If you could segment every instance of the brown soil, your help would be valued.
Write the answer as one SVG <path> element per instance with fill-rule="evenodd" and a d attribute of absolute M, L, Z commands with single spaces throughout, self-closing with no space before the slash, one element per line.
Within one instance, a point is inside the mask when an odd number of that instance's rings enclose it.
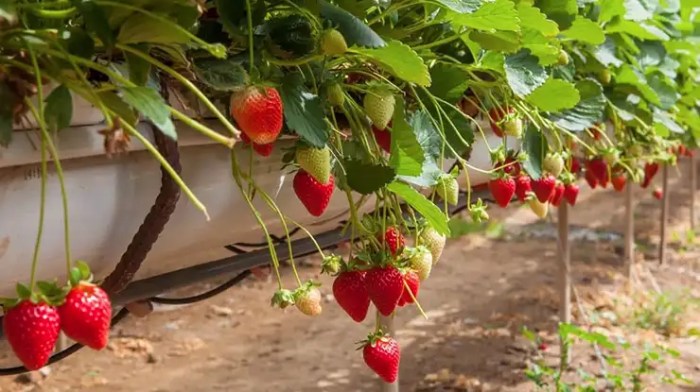
<path fill-rule="evenodd" d="M 253 278 L 215 298 L 189 307 L 161 307 L 145 318 L 131 317 L 115 328 L 108 351 L 98 353 L 85 350 L 51 367 L 47 375 L 0 379 L 0 391 L 240 391 L 379 391 L 378 379 L 365 367 L 354 343 L 364 337 L 374 324 L 370 317 L 362 324 L 353 323 L 333 301 L 328 277 L 320 277 L 325 298 L 323 315 L 314 319 L 301 315 L 294 308 L 283 311 L 268 306 L 275 284 Z M 529 209 L 513 207 L 505 211 L 491 210 L 492 216 L 503 224 L 503 235 L 493 236 L 494 230 L 470 234 L 451 241 L 431 278 L 421 287 L 420 301 L 430 319 L 424 320 L 415 308 L 403 309 L 397 316 L 397 336 L 402 348 L 401 386 L 404 391 L 531 391 L 536 387 L 523 376 L 527 364 L 541 354 L 545 362 L 555 364 L 559 346 L 555 331 L 559 304 L 556 235 L 554 222 L 537 222 Z M 687 332 L 700 323 L 697 310 L 692 306 L 674 332 L 681 337 L 665 338 L 661 333 L 631 328 L 628 315 L 640 306 L 636 301 L 656 284 L 665 290 L 688 289 L 689 297 L 698 297 L 700 288 L 696 250 L 687 244 L 671 243 L 669 265 L 658 268 L 656 261 L 656 245 L 658 241 L 659 202 L 651 198 L 651 189 L 636 191 L 636 216 L 640 266 L 633 296 L 626 295 L 621 238 L 624 223 L 623 194 L 610 191 L 582 192 L 580 203 L 571 211 L 573 279 L 580 301 L 573 306 L 577 324 L 588 327 L 587 318 L 596 320 L 597 330 L 610 335 L 623 336 L 634 346 L 657 341 L 677 349 L 682 356 L 657 369 L 648 381 L 649 390 L 677 390 L 652 382 L 663 372 L 676 368 L 692 380 L 700 380 L 700 348 Z M 682 184 L 678 174 L 672 171 L 672 221 L 669 238 L 683 238 L 688 222 L 689 189 Z M 572 369 L 586 369 L 589 373 L 600 374 L 599 361 L 587 344 L 575 345 Z M 548 349 L 539 353 L 520 333 L 523 326 L 539 332 Z M 301 269 L 302 278 L 316 277 L 317 259 L 307 259 Z M 640 350 L 632 349 L 624 355 L 633 366 Z M 292 284 L 290 270 L 285 270 L 285 279 Z M 207 289 L 203 284 L 190 292 Z"/>

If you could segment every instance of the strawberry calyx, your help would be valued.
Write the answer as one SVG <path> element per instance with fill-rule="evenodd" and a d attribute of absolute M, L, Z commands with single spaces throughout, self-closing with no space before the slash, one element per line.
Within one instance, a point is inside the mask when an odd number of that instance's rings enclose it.
<path fill-rule="evenodd" d="M 487 206 L 480 197 L 476 202 L 469 206 L 469 213 L 471 218 L 474 222 L 479 223 L 483 221 L 487 221 L 489 218 L 487 211 Z"/>
<path fill-rule="evenodd" d="M 271 306 L 276 306 L 283 309 L 295 304 L 295 292 L 291 291 L 291 290 L 279 288 L 273 295 L 271 301 Z"/>
<path fill-rule="evenodd" d="M 306 295 L 313 290 L 321 286 L 321 282 L 317 282 L 310 280 L 298 287 L 291 293 L 295 302 L 300 298 Z"/>
<path fill-rule="evenodd" d="M 348 265 L 341 256 L 334 254 L 329 255 L 325 255 L 322 260 L 321 267 L 322 267 L 321 272 L 334 276 L 348 269 Z"/>
<path fill-rule="evenodd" d="M 377 330 L 368 334 L 366 339 L 356 342 L 358 346 L 356 350 L 360 350 L 369 345 L 373 347 L 378 343 L 376 342 L 380 341 L 388 342 L 391 338 L 379 327 Z"/>

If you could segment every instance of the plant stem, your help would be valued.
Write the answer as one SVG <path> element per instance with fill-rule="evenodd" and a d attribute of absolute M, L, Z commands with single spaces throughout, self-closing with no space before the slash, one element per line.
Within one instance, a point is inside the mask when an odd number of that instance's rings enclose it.
<path fill-rule="evenodd" d="M 198 98 L 224 125 L 231 133 L 235 138 L 239 138 L 240 133 L 205 95 L 192 82 L 170 67 L 159 61 L 140 51 L 125 45 L 117 44 L 116 47 L 121 50 L 132 54 L 146 61 L 165 72 L 180 82 Z"/>
<path fill-rule="evenodd" d="M 251 5 L 250 0 L 246 0 L 246 15 L 247 19 L 248 39 L 249 64 L 249 73 L 252 73 L 254 65 L 254 39 L 253 30 L 252 13 L 252 9 Z"/>
<path fill-rule="evenodd" d="M 160 153 L 151 142 L 132 126 L 126 122 L 122 122 L 121 124 L 127 131 L 131 135 L 137 138 L 144 146 L 156 159 L 187 196 L 196 208 L 203 212 L 207 221 L 210 221 L 210 217 L 205 206 L 201 202 L 184 182 L 178 174 Z"/>

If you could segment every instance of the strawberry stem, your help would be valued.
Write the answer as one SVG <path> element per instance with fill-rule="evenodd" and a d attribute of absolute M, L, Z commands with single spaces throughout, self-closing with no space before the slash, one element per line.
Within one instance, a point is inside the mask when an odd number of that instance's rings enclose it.
<path fill-rule="evenodd" d="M 246 0 L 246 11 L 248 35 L 249 67 L 249 73 L 252 73 L 254 65 L 254 39 L 253 30 L 252 9 L 250 0 Z"/>
<path fill-rule="evenodd" d="M 405 279 L 403 280 L 404 288 L 404 289 L 409 295 L 418 309 L 420 313 L 426 320 L 429 319 L 422 308 L 417 299 L 413 294 Z"/>
<path fill-rule="evenodd" d="M 43 232 L 45 212 L 47 173 L 46 140 L 46 134 L 40 131 L 41 169 L 40 202 L 39 217 L 39 223 L 33 255 L 30 276 L 30 291 L 33 292 L 35 287 L 36 270 L 37 266 Z M 37 79 L 37 89 L 39 110 L 28 100 L 29 104 L 29 108 L 41 129 L 44 129 L 45 123 L 43 120 L 43 106 L 44 104 L 41 74 L 36 58 L 35 54 L 31 45 L 26 45 L 35 70 Z"/>
<path fill-rule="evenodd" d="M 139 131 L 125 121 L 120 124 L 127 130 L 127 132 L 131 135 L 137 138 L 156 159 L 171 177 L 178 185 L 196 208 L 203 212 L 207 221 L 211 220 L 206 208 L 198 198 L 194 194 L 178 174 L 147 138 L 142 135 Z"/>
<path fill-rule="evenodd" d="M 283 286 L 279 269 L 279 261 L 268 230 L 258 210 L 254 206 L 250 197 L 243 187 L 241 171 L 235 154 L 235 150 L 231 149 L 231 172 L 236 184 L 254 216 L 264 233 L 268 247 L 278 283 L 279 290 L 282 290 Z"/>

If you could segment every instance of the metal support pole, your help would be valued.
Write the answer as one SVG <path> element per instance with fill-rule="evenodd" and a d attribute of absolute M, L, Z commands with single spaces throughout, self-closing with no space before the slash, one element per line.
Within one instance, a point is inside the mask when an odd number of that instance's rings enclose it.
<path fill-rule="evenodd" d="M 659 264 L 664 265 L 666 262 L 666 253 L 667 237 L 666 230 L 669 205 L 668 173 L 668 165 L 663 165 L 662 178 L 663 183 L 662 188 L 663 195 L 662 200 L 661 223 L 660 237 L 659 256 Z"/>
<path fill-rule="evenodd" d="M 394 314 L 388 316 L 380 315 L 380 323 L 384 332 L 385 333 L 396 339 L 395 335 L 396 331 L 394 324 Z M 390 384 L 380 380 L 380 386 L 379 390 L 382 392 L 399 392 L 400 370 L 399 372 L 399 376 L 395 382 Z"/>
<path fill-rule="evenodd" d="M 693 153 L 690 158 L 690 221 L 690 227 L 693 232 L 695 231 L 696 212 L 695 211 L 695 192 L 697 188 L 697 171 L 695 154 Z"/>
<path fill-rule="evenodd" d="M 626 223 L 625 228 L 624 249 L 625 261 L 627 269 L 627 276 L 628 280 L 631 280 L 633 276 L 634 265 L 635 261 L 634 246 L 634 218 L 633 195 L 633 185 L 631 182 L 626 185 L 625 200 L 625 221 Z"/>
<path fill-rule="evenodd" d="M 569 230 L 568 217 L 568 205 L 562 202 L 558 209 L 558 245 L 560 268 L 560 323 L 571 323 L 571 287 L 570 264 Z M 562 341 L 561 344 L 562 352 L 561 354 L 562 368 L 565 368 L 570 363 L 571 353 L 571 348 Z"/>

